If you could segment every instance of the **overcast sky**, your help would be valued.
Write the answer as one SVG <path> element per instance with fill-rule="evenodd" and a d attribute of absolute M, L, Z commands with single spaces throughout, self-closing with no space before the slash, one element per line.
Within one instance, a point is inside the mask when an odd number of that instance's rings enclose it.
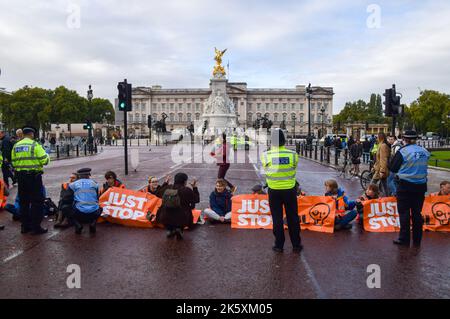
<path fill-rule="evenodd" d="M 300 83 L 334 87 L 334 113 L 338 113 L 346 101 L 360 99 L 368 100 L 371 92 L 381 93 L 396 82 L 398 91 L 403 93 L 403 102 L 409 103 L 418 97 L 419 89 L 435 89 L 449 94 L 450 82 L 450 0 L 351 1 L 347 0 L 332 1 L 180 0 L 151 1 L 77 0 L 46 1 L 0 0 L 0 86 L 12 91 L 26 85 L 53 88 L 63 84 L 85 96 L 88 84 L 92 84 L 95 96 L 113 99 L 117 94 L 117 82 L 125 78 L 135 86 L 148 86 L 159 84 L 167 88 L 207 88 L 214 63 L 214 47 L 229 48 L 223 58 L 225 67 L 229 60 L 230 81 L 247 83 L 249 88 L 293 88 Z"/>

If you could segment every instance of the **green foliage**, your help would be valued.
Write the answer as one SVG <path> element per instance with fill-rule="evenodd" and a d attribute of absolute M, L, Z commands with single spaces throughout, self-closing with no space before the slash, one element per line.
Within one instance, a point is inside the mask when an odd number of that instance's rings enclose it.
<path fill-rule="evenodd" d="M 379 123 L 386 123 L 388 119 L 383 116 L 383 108 L 381 100 L 381 96 L 376 94 L 371 94 L 369 103 L 368 103 L 361 99 L 355 102 L 346 102 L 346 103 L 343 109 L 339 114 L 334 116 L 332 120 L 336 123 L 339 122 L 343 124 L 346 123 L 360 122 Z"/>
<path fill-rule="evenodd" d="M 75 90 L 70 90 L 63 86 L 58 87 L 54 90 L 48 90 L 40 88 L 33 88 L 26 86 L 9 95 L 5 94 L 0 94 L 0 111 L 3 122 L 8 129 L 13 129 L 27 125 L 31 125 L 37 128 L 41 128 L 45 130 L 49 130 L 50 123 L 84 123 L 89 117 L 93 123 L 106 121 L 111 124 L 114 120 L 114 110 L 113 106 L 109 100 L 100 98 L 93 98 L 90 104 L 87 99 L 80 96 Z"/>
<path fill-rule="evenodd" d="M 450 129 L 450 121 L 448 117 L 450 114 L 450 95 L 431 90 L 426 90 L 421 92 L 419 98 L 410 105 L 411 118 L 416 130 L 422 133 L 431 132 L 435 132 L 442 133 Z"/>

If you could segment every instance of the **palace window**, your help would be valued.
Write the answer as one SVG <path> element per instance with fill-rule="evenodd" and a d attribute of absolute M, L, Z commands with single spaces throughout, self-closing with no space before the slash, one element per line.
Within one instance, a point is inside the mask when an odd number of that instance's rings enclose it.
<path fill-rule="evenodd" d="M 200 113 L 196 113 L 195 116 L 196 120 L 200 120 Z"/>

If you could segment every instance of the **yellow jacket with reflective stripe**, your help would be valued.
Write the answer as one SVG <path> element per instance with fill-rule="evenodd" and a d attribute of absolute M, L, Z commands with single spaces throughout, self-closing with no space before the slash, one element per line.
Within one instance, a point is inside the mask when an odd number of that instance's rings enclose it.
<path fill-rule="evenodd" d="M 298 155 L 296 152 L 289 150 L 283 146 L 281 147 L 273 147 L 269 150 L 263 153 L 261 157 L 261 161 L 266 175 L 266 181 L 270 189 L 280 190 L 287 189 L 291 189 L 295 186 L 296 180 L 295 176 L 298 163 Z"/>
<path fill-rule="evenodd" d="M 12 163 L 14 167 L 17 171 L 43 171 L 43 166 L 48 164 L 50 161 L 49 155 L 45 151 L 43 147 L 37 142 L 29 138 L 25 138 L 14 144 L 12 151 Z"/>

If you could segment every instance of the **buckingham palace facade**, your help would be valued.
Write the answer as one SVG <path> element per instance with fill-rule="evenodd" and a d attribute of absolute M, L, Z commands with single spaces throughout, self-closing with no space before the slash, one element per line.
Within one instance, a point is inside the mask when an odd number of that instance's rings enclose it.
<path fill-rule="evenodd" d="M 234 104 L 239 126 L 245 129 L 252 126 L 253 122 L 259 117 L 268 117 L 273 123 L 273 127 L 280 127 L 283 120 L 290 135 L 294 130 L 296 135 L 306 135 L 308 131 L 308 102 L 306 88 L 303 84 L 291 89 L 265 88 L 248 88 L 246 82 L 227 82 L 227 93 Z M 152 120 L 160 120 L 163 113 L 167 115 L 166 126 L 168 130 L 180 128 L 185 128 L 192 123 L 197 124 L 203 113 L 203 105 L 211 93 L 211 89 L 165 89 L 158 85 L 148 87 L 133 87 L 132 98 L 133 111 L 128 112 L 128 127 L 131 135 L 148 135 L 147 116 L 152 115 Z M 325 133 L 332 133 L 333 87 L 326 87 L 312 86 L 311 101 L 311 131 L 316 136 L 321 136 Z M 118 111 L 116 98 L 116 125 L 123 126 L 123 112 Z"/>

